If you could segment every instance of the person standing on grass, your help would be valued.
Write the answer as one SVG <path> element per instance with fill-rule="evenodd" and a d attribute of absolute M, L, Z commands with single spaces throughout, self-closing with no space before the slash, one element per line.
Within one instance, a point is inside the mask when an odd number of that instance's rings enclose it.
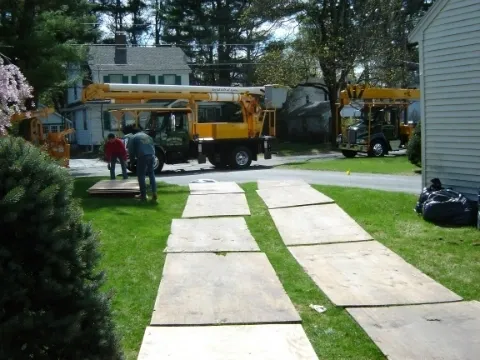
<path fill-rule="evenodd" d="M 116 180 L 115 167 L 118 158 L 122 169 L 123 180 L 128 178 L 126 165 L 127 155 L 127 151 L 124 144 L 122 140 L 116 138 L 115 134 L 110 133 L 107 138 L 105 145 L 105 153 L 106 159 L 108 163 L 108 168 L 110 171 L 110 176 L 111 180 Z"/>
<path fill-rule="evenodd" d="M 128 140 L 128 153 L 131 161 L 136 158 L 137 177 L 140 189 L 140 195 L 136 197 L 143 201 L 147 201 L 146 188 L 146 176 L 148 175 L 152 192 L 152 200 L 156 202 L 157 200 L 157 196 L 156 181 L 154 171 L 155 149 L 153 139 L 146 133 L 138 129 L 133 129 L 132 132 L 133 136 Z"/>

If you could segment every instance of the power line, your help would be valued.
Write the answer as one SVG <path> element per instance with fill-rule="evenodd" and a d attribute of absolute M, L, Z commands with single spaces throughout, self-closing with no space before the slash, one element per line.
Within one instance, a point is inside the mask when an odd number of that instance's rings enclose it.
<path fill-rule="evenodd" d="M 206 43 L 184 44 L 174 44 L 168 43 L 156 45 L 152 44 L 153 45 L 143 45 L 135 44 L 137 45 L 129 44 L 128 43 L 127 47 L 141 47 L 139 48 L 147 47 L 145 48 L 154 47 L 152 48 L 159 47 L 168 47 L 166 46 L 175 47 L 182 47 L 205 46 L 259 46 L 260 42 L 254 44 L 230 43 L 225 44 L 221 43 L 211 44 Z M 113 47 L 119 44 L 98 44 L 90 43 L 82 44 L 74 43 L 67 45 L 76 46 L 106 46 Z"/>

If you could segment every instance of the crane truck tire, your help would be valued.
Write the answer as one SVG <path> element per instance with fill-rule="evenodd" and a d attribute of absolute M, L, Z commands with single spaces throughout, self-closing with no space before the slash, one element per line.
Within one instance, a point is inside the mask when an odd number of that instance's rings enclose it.
<path fill-rule="evenodd" d="M 160 174 L 163 168 L 165 161 L 165 157 L 162 151 L 163 150 L 156 149 L 156 152 L 154 160 L 154 173 L 156 174 Z"/>
<path fill-rule="evenodd" d="M 356 151 L 348 150 L 342 150 L 342 154 L 347 158 L 352 158 L 356 156 L 357 154 L 357 152 Z"/>
<path fill-rule="evenodd" d="M 249 167 L 252 161 L 252 154 L 250 150 L 246 147 L 244 146 L 240 146 L 235 148 L 234 148 L 232 152 L 231 153 L 231 166 L 236 169 L 245 169 Z"/>
<path fill-rule="evenodd" d="M 227 168 L 227 164 L 228 165 L 223 158 L 221 154 L 213 154 L 208 156 L 208 160 L 214 167 L 219 169 L 223 169 Z"/>
<path fill-rule="evenodd" d="M 386 146 L 385 142 L 379 139 L 375 139 L 377 140 L 373 140 L 371 144 L 368 152 L 368 156 L 375 157 L 382 157 L 388 153 L 387 144 Z"/>

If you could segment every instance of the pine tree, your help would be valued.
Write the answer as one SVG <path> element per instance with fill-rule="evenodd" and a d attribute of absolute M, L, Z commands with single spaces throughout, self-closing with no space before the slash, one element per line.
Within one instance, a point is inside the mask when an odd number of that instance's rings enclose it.
<path fill-rule="evenodd" d="M 210 0 L 169 0 L 163 8 L 162 21 L 163 25 L 162 40 L 168 43 L 175 43 L 180 45 L 190 59 L 194 73 L 195 81 L 202 84 L 229 86 L 234 82 L 249 83 L 253 74 L 250 64 L 256 60 L 256 50 L 269 38 L 268 34 L 257 29 L 267 21 L 257 16 L 245 19 L 245 12 L 253 0 L 214 1 Z"/>
<path fill-rule="evenodd" d="M 108 297 L 99 290 L 105 276 L 95 268 L 99 259 L 97 235 L 89 224 L 83 222 L 81 208 L 72 195 L 73 182 L 67 171 L 60 167 L 43 152 L 20 138 L 4 137 L 0 139 L 0 226 L 2 233 L 0 243 L 0 330 L 1 337 L 0 359 L 60 359 L 83 360 L 104 359 L 115 360 L 123 358 L 115 335 Z"/>

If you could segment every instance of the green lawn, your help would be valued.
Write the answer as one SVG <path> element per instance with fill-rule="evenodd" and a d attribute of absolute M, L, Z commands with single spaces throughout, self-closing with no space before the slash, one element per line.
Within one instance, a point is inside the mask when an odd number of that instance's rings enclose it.
<path fill-rule="evenodd" d="M 75 194 L 81 198 L 86 220 L 91 221 L 97 231 L 101 231 L 101 249 L 103 256 L 101 263 L 101 267 L 106 270 L 107 276 L 106 290 L 113 291 L 113 303 L 114 315 L 127 359 L 136 359 L 146 326 L 149 324 L 162 272 L 165 256 L 163 252 L 170 231 L 171 219 L 180 218 L 188 195 L 188 188 L 158 184 L 158 205 L 148 203 L 142 204 L 131 198 L 120 199 L 116 198 L 99 198 L 89 197 L 86 190 L 100 179 L 96 178 L 82 178 L 76 180 Z"/>
<path fill-rule="evenodd" d="M 82 199 L 86 219 L 92 221 L 95 228 L 101 232 L 103 258 L 100 266 L 108 272 L 106 290 L 112 289 L 114 314 L 127 358 L 136 359 L 146 326 L 148 326 L 160 280 L 165 256 L 163 252 L 169 232 L 172 218 L 180 218 L 188 193 L 188 188 L 159 184 L 159 205 L 138 204 L 132 199 L 103 199 L 91 198 L 86 195 L 86 189 L 99 179 L 76 179 L 76 195 Z M 332 197 L 374 237 L 436 280 L 467 299 L 480 300 L 480 239 L 478 230 L 469 228 L 449 229 L 436 227 L 423 221 L 413 210 L 417 196 L 360 189 L 351 189 L 338 187 L 314 186 L 319 190 Z M 335 307 L 304 272 L 285 247 L 263 202 L 256 193 L 256 184 L 245 184 L 245 189 L 252 215 L 245 218 L 262 251 L 266 253 L 287 292 L 301 315 L 306 332 L 320 358 L 329 359 L 385 359 L 363 331 L 344 310 Z M 327 311 L 321 315 L 309 308 L 309 304 L 326 305 Z"/>
<path fill-rule="evenodd" d="M 415 170 L 419 169 L 409 162 L 406 156 L 392 156 L 394 157 L 373 158 L 361 157 L 332 159 L 318 160 L 314 160 L 296 163 L 282 165 L 283 168 L 307 170 L 335 171 L 344 172 L 350 171 L 350 173 L 369 173 L 386 174 L 409 175 L 416 175 Z"/>
<path fill-rule="evenodd" d="M 381 242 L 428 275 L 468 300 L 473 299 L 480 300 L 480 241 L 479 231 L 472 228 L 449 229 L 437 227 L 424 221 L 412 211 L 418 197 L 407 194 L 328 186 L 313 186 L 318 190 L 331 197 L 377 240 Z M 323 359 L 381 359 L 385 358 L 360 327 L 350 317 L 344 310 L 335 307 L 306 274 L 285 247 L 264 203 L 255 191 L 256 184 L 244 185 L 252 216 L 246 218 L 250 229 L 262 251 L 266 253 L 282 283 L 301 316 L 305 330 L 319 357 Z M 309 304 L 326 305 L 327 311 L 321 315 L 309 308 Z"/>

